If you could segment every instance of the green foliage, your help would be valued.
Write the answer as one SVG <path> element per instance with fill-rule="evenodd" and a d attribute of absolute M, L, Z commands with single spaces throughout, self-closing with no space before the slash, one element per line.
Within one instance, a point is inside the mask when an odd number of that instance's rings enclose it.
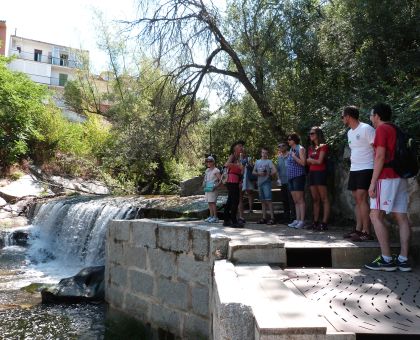
<path fill-rule="evenodd" d="M 265 131 L 276 131 L 279 125 L 285 132 L 294 130 L 304 137 L 312 126 L 322 126 L 328 141 L 339 154 L 342 150 L 346 139 L 346 130 L 339 117 L 342 107 L 349 105 L 358 105 L 364 114 L 378 101 L 388 102 L 393 108 L 395 121 L 411 134 L 420 136 L 420 122 L 417 115 L 420 111 L 419 82 L 420 50 L 418 43 L 420 14 L 420 3 L 414 0 L 402 1 L 387 0 L 382 2 L 359 0 L 340 0 L 328 2 L 313 0 L 280 1 L 275 3 L 263 1 L 237 1 L 229 2 L 226 24 L 232 33 L 229 37 L 245 62 L 246 68 L 258 70 L 259 65 L 266 95 L 275 113 L 276 123 L 268 121 L 266 126 L 255 123 L 257 112 L 249 113 L 250 101 L 247 95 L 243 96 L 236 105 L 226 107 L 226 116 L 217 117 L 211 124 L 218 129 L 223 126 L 225 144 L 220 141 L 218 145 L 225 154 L 230 142 L 240 135 L 247 141 L 256 138 L 259 144 L 273 144 L 275 139 Z M 242 123 L 236 123 L 233 128 L 228 126 L 229 118 L 233 123 L 240 115 Z M 254 131 L 253 125 L 260 126 L 264 134 Z M 361 120 L 368 120 L 364 115 Z"/>
<path fill-rule="evenodd" d="M 33 83 L 27 76 L 21 73 L 12 72 L 7 69 L 7 63 L 11 60 L 0 56 L 0 166 L 6 167 L 18 161 L 28 153 L 29 149 L 29 144 L 33 141 L 43 140 L 43 136 L 41 131 L 41 127 L 38 123 L 44 115 L 50 114 L 44 103 L 48 100 L 48 92 L 46 87 Z"/>

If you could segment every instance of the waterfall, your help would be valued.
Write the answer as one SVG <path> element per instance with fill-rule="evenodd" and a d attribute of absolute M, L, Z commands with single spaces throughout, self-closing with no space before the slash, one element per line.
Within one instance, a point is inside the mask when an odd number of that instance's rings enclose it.
<path fill-rule="evenodd" d="M 110 220 L 132 218 L 133 214 L 140 208 L 138 204 L 134 208 L 130 200 L 118 198 L 90 198 L 83 197 L 77 198 L 50 201 L 42 205 L 34 218 L 32 225 L 29 253 L 32 262 L 38 264 L 55 262 L 59 268 L 61 266 L 78 268 L 104 264 L 105 241 L 107 226 Z"/>

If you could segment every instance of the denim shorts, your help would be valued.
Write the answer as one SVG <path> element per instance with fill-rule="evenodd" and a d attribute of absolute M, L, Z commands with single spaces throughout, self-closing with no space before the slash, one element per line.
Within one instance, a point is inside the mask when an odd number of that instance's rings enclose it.
<path fill-rule="evenodd" d="M 272 199 L 272 194 L 271 179 L 260 184 L 259 185 L 259 194 L 260 200 L 266 200 L 271 201 Z"/>
<path fill-rule="evenodd" d="M 305 187 L 305 175 L 300 175 L 302 176 L 295 177 L 291 179 L 289 179 L 288 183 L 289 187 L 289 191 L 304 191 Z"/>

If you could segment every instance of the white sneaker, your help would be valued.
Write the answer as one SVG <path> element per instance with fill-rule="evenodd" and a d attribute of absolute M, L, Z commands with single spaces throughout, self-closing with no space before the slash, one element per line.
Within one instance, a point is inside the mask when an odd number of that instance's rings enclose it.
<path fill-rule="evenodd" d="M 299 222 L 298 220 L 295 220 L 289 224 L 288 223 L 288 227 L 294 228 Z"/>
<path fill-rule="evenodd" d="M 216 217 L 211 217 L 211 220 L 209 220 L 209 223 L 218 223 L 219 221 L 220 220 Z"/>
<path fill-rule="evenodd" d="M 299 229 L 301 229 L 305 227 L 305 222 L 303 221 L 298 221 L 298 222 L 295 226 L 294 224 L 294 228 Z"/>
<path fill-rule="evenodd" d="M 211 221 L 213 217 L 211 216 L 207 218 L 203 221 L 207 222 L 211 222 Z"/>

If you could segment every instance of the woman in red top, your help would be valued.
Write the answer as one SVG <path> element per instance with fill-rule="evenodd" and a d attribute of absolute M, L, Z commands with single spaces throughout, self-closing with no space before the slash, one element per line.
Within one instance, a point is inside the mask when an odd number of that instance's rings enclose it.
<path fill-rule="evenodd" d="M 244 142 L 240 141 L 235 143 L 231 146 L 230 155 L 227 162 L 226 161 L 225 167 L 228 168 L 228 177 L 225 185 L 228 191 L 228 196 L 224 211 L 224 221 L 223 226 L 230 226 L 234 228 L 239 228 L 244 226 L 237 221 L 237 213 L 239 201 L 240 189 L 239 184 L 240 184 L 243 171 L 243 166 L 240 160 L 242 156 L 243 150 Z"/>
<path fill-rule="evenodd" d="M 308 151 L 307 163 L 309 166 L 308 180 L 313 200 L 313 213 L 314 221 L 312 225 L 312 229 L 320 231 L 327 230 L 327 224 L 330 212 L 330 206 L 327 189 L 327 170 L 326 163 L 328 151 L 328 147 L 325 143 L 325 139 L 321 128 L 317 127 L 313 127 L 309 134 L 310 144 Z M 321 201 L 323 206 L 323 214 L 322 223 L 319 222 L 320 212 L 320 207 Z"/>

